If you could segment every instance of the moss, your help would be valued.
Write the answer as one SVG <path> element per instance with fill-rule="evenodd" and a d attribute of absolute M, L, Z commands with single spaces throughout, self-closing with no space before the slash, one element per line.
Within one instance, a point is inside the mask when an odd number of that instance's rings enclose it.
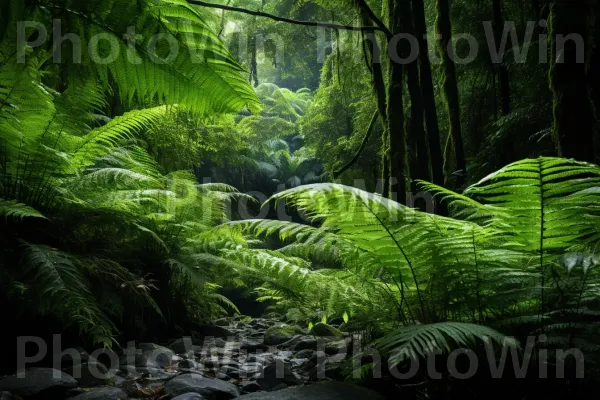
<path fill-rule="evenodd" d="M 278 324 L 267 329 L 265 336 L 265 343 L 275 345 L 280 344 L 285 342 L 295 335 L 300 335 L 305 333 L 304 330 L 297 326 L 293 325 L 282 324 Z"/>
<path fill-rule="evenodd" d="M 343 337 L 343 333 L 338 329 L 326 324 L 322 323 L 317 323 L 312 327 L 311 333 L 316 336 L 323 337 Z"/>

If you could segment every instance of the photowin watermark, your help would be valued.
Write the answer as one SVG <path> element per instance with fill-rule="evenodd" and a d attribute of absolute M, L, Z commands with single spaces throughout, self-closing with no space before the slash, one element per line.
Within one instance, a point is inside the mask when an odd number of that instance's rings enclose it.
<path fill-rule="evenodd" d="M 519 347 L 513 338 L 507 337 L 501 346 L 483 337 L 484 349 L 457 348 L 443 352 L 435 342 L 421 343 L 427 355 L 408 357 L 399 363 L 393 350 L 388 354 L 383 354 L 375 348 L 363 346 L 360 336 L 354 335 L 345 338 L 335 337 L 320 337 L 313 339 L 312 346 L 302 347 L 311 353 L 304 358 L 296 359 L 289 350 L 263 344 L 248 346 L 243 338 L 230 337 L 225 340 L 207 336 L 199 346 L 197 340 L 187 336 L 178 340 L 177 353 L 168 348 L 151 344 L 139 344 L 128 342 L 121 355 L 110 349 L 100 348 L 83 357 L 80 349 L 71 348 L 63 349 L 61 343 L 61 334 L 56 334 L 50 347 L 41 337 L 27 336 L 17 338 L 17 377 L 27 379 L 27 368 L 37 365 L 51 354 L 51 361 L 57 378 L 61 376 L 65 359 L 69 359 L 73 377 L 79 380 L 83 371 L 97 379 L 109 379 L 118 374 L 132 374 L 137 370 L 146 371 L 148 367 L 159 369 L 183 369 L 203 374 L 212 373 L 234 374 L 237 379 L 256 378 L 264 377 L 266 366 L 275 365 L 275 378 L 283 378 L 293 371 L 313 372 L 311 376 L 317 379 L 326 379 L 329 364 L 351 366 L 354 378 L 361 378 L 365 361 L 370 365 L 373 379 L 389 375 L 400 380 L 407 380 L 424 373 L 430 380 L 443 379 L 443 373 L 460 380 L 470 379 L 482 371 L 496 380 L 509 376 L 520 379 L 534 376 L 541 379 L 554 378 L 562 379 L 566 376 L 568 367 L 569 375 L 582 380 L 585 376 L 585 358 L 583 352 L 576 348 L 552 350 L 552 361 L 549 350 L 538 347 L 548 340 L 545 335 L 528 337 L 524 347 Z M 443 357 L 445 363 L 443 371 L 438 370 L 438 357 Z M 98 359 L 102 359 L 106 368 L 99 368 Z M 288 353 L 287 357 L 273 356 L 280 352 Z M 33 345 L 37 346 L 35 352 L 25 350 Z M 386 374 L 382 369 L 383 364 L 389 366 Z M 290 368 L 291 359 L 295 361 Z"/>
<path fill-rule="evenodd" d="M 211 48 L 210 42 L 215 40 L 216 36 L 195 34 L 191 24 L 181 23 L 184 27 L 181 34 L 176 35 L 165 32 L 155 33 L 147 37 L 137 32 L 135 26 L 130 26 L 122 34 L 112 31 L 103 31 L 84 38 L 79 33 L 65 31 L 61 19 L 54 19 L 50 28 L 37 21 L 21 21 L 17 23 L 17 61 L 23 63 L 27 60 L 28 48 L 52 47 L 52 62 L 57 63 L 68 61 L 77 64 L 82 63 L 85 56 L 93 63 L 105 65 L 121 61 L 136 65 L 147 61 L 158 64 L 175 64 L 181 55 L 186 55 L 186 62 L 203 63 L 209 58 L 220 57 L 211 51 L 203 50 Z M 517 28 L 515 21 L 506 21 L 500 34 L 496 34 L 492 21 L 481 21 L 484 37 L 462 32 L 456 32 L 443 50 L 458 65 L 472 64 L 484 51 L 494 65 L 504 63 L 509 53 L 516 64 L 522 64 L 528 60 L 531 49 L 537 47 L 537 62 L 541 64 L 549 63 L 549 54 L 556 54 L 555 63 L 570 62 L 585 63 L 587 41 L 579 33 L 559 34 L 549 37 L 547 20 L 527 21 L 524 27 Z M 443 60 L 438 51 L 438 43 L 446 43 L 439 34 L 426 34 L 421 38 L 409 33 L 399 33 L 386 38 L 375 35 L 365 35 L 365 40 L 375 40 L 373 62 L 382 63 L 382 52 L 395 63 L 404 64 L 415 62 L 421 53 L 421 45 L 423 41 L 429 42 L 428 56 L 432 64 L 441 64 Z M 269 48 L 277 65 L 282 65 L 285 58 L 286 42 L 284 37 L 276 33 L 248 33 L 232 22 L 228 23 L 237 37 L 230 45 L 241 61 L 247 59 L 251 47 L 261 61 L 266 58 L 265 48 Z M 333 46 L 341 50 L 351 45 L 351 50 L 359 51 L 351 37 L 354 33 L 342 30 L 333 38 L 328 27 L 318 27 L 314 42 L 315 48 L 314 57 L 318 63 L 324 63 Z M 565 50 L 568 46 L 574 60 L 565 60 Z M 409 52 L 399 51 L 402 43 L 407 41 Z"/>

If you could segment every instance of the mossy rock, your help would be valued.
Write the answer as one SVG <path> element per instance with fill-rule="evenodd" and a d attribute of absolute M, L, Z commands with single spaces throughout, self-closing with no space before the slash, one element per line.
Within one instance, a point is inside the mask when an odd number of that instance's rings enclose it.
<path fill-rule="evenodd" d="M 302 328 L 294 325 L 281 324 L 277 324 L 269 328 L 265 333 L 265 338 L 264 343 L 268 345 L 278 345 L 286 342 L 292 338 L 297 335 L 301 335 L 305 333 Z"/>
<path fill-rule="evenodd" d="M 338 329 L 327 324 L 323 323 L 318 323 L 313 326 L 311 332 L 312 334 L 319 337 L 338 337 L 340 338 L 344 336 L 342 332 Z"/>

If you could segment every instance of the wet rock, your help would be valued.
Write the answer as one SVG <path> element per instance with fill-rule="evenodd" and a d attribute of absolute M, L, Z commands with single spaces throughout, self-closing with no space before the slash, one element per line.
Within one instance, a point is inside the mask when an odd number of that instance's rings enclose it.
<path fill-rule="evenodd" d="M 384 400 L 385 398 L 376 392 L 360 386 L 337 382 L 325 382 L 307 386 L 295 387 L 269 393 L 254 393 L 246 395 L 240 397 L 241 400 L 367 400 Z"/>
<path fill-rule="evenodd" d="M 184 360 L 178 363 L 179 368 L 192 369 L 197 369 L 199 366 L 197 362 L 193 360 Z"/>
<path fill-rule="evenodd" d="M 202 338 L 212 337 L 217 338 L 226 338 L 234 336 L 234 333 L 230 330 L 224 327 L 215 325 L 203 324 L 201 325 L 197 325 L 195 331 L 195 337 Z"/>
<path fill-rule="evenodd" d="M 179 354 L 186 354 L 194 351 L 192 340 L 190 337 L 186 337 L 175 340 L 167 347 L 172 350 L 174 353 Z"/>
<path fill-rule="evenodd" d="M 75 365 L 62 370 L 75 378 L 81 387 L 92 387 L 105 385 L 112 382 L 112 377 L 114 374 L 108 371 L 107 367 L 103 364 L 96 361 L 90 361 L 79 365 Z"/>
<path fill-rule="evenodd" d="M 229 318 L 222 318 L 215 321 L 214 320 L 214 324 L 221 327 L 225 327 L 230 325 L 231 321 Z"/>
<path fill-rule="evenodd" d="M 7 391 L 22 397 L 40 396 L 40 398 L 61 398 L 67 390 L 78 386 L 77 381 L 71 376 L 59 370 L 48 368 L 31 368 L 24 371 L 24 377 L 20 377 L 15 374 L 0 379 L 0 391 Z"/>
<path fill-rule="evenodd" d="M 311 336 L 301 335 L 297 335 L 292 338 L 286 342 L 278 346 L 278 348 L 287 349 L 293 349 L 297 351 L 308 349 L 312 349 L 316 348 L 318 344 L 318 340 Z"/>
<path fill-rule="evenodd" d="M 307 359 L 313 356 L 315 352 L 314 350 L 306 349 L 304 349 L 295 354 L 295 357 L 298 359 Z"/>
<path fill-rule="evenodd" d="M 305 333 L 300 327 L 292 325 L 279 324 L 269 328 L 265 333 L 264 343 L 268 345 L 279 345 L 287 342 L 297 335 Z"/>
<path fill-rule="evenodd" d="M 255 381 L 250 381 L 246 382 L 243 382 L 240 386 L 241 390 L 246 393 L 252 393 L 257 392 L 262 390 L 262 387 Z"/>
<path fill-rule="evenodd" d="M 122 390 L 117 388 L 96 388 L 98 389 L 93 389 L 84 393 L 79 394 L 76 396 L 71 398 L 70 400 L 128 400 L 129 396 Z"/>
<path fill-rule="evenodd" d="M 268 349 L 268 346 L 261 340 L 251 339 L 247 339 L 241 342 L 240 349 L 249 351 L 253 352 L 257 350 L 264 350 Z"/>
<path fill-rule="evenodd" d="M 208 378 L 197 374 L 182 374 L 168 381 L 164 387 L 165 394 L 172 397 L 187 393 L 197 393 L 209 400 L 226 400 L 238 397 L 240 393 L 238 388 L 234 385 L 217 379 Z"/>
<path fill-rule="evenodd" d="M 200 394 L 194 393 L 187 393 L 179 396 L 177 396 L 171 399 L 172 400 L 205 400 L 205 397 L 201 396 Z"/>
<path fill-rule="evenodd" d="M 322 323 L 317 323 L 312 327 L 311 333 L 319 337 L 337 337 L 341 338 L 344 336 L 343 333 L 336 328 L 326 324 Z"/>
<path fill-rule="evenodd" d="M 141 367 L 164 368 L 172 364 L 175 354 L 171 349 L 151 343 L 143 343 L 139 345 L 135 355 L 135 366 Z M 126 356 L 125 360 L 126 364 L 130 361 L 130 357 Z M 123 364 L 123 358 L 120 363 Z"/>
<path fill-rule="evenodd" d="M 0 391 L 0 400 L 12 400 L 13 398 L 12 394 L 11 393 L 6 391 L 2 391 L 1 393 Z"/>
<path fill-rule="evenodd" d="M 276 362 L 264 367 L 261 377 L 256 380 L 265 390 L 270 391 L 275 389 L 279 385 L 283 383 L 290 385 L 297 385 L 301 383 L 298 377 L 292 372 L 289 363 Z"/>

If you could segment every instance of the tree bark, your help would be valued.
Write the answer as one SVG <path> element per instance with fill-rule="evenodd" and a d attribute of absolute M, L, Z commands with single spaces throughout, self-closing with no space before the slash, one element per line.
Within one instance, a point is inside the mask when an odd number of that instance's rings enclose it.
<path fill-rule="evenodd" d="M 499 64 L 497 69 L 500 87 L 500 92 L 502 111 L 502 115 L 505 116 L 509 114 L 511 109 L 510 92 L 510 85 L 508 69 L 506 67 L 503 61 Z M 504 28 L 504 20 L 502 12 L 502 6 L 503 0 L 493 0 L 492 4 L 493 12 L 493 27 L 496 46 L 500 45 Z"/>
<path fill-rule="evenodd" d="M 406 73 L 407 83 L 411 106 L 410 109 L 410 119 L 406 126 L 407 143 L 409 152 L 408 155 L 409 164 L 408 175 L 411 179 L 431 181 L 428 145 L 424 123 L 424 106 L 423 95 L 420 83 L 419 73 L 418 58 L 414 61 L 406 64 Z M 399 0 L 399 11 L 401 31 L 414 36 L 415 32 L 412 16 L 411 0 Z M 401 48 L 403 53 L 401 57 L 406 58 L 410 56 L 412 50 L 410 44 L 407 40 L 403 40 Z"/>
<path fill-rule="evenodd" d="M 453 59 L 452 36 L 452 29 L 449 0 L 437 0 L 438 13 L 437 24 L 437 29 L 439 36 L 438 42 L 439 50 L 442 56 L 444 73 L 443 86 L 450 126 L 450 136 L 452 140 L 455 168 L 458 173 L 455 186 L 459 186 L 464 183 L 466 176 L 466 165 L 464 147 L 461 126 L 459 94 L 457 80 L 455 63 Z"/>
<path fill-rule="evenodd" d="M 390 187 L 390 195 L 397 198 L 400 203 L 405 203 L 407 190 L 405 170 L 406 170 L 406 134 L 404 124 L 403 97 L 403 86 L 404 76 L 403 65 L 390 59 L 388 70 L 389 81 L 388 85 L 387 106 L 387 117 L 390 151 L 390 174 L 391 178 Z M 400 2 L 405 0 L 388 0 L 389 24 L 389 28 L 393 34 L 400 33 L 402 28 L 402 12 Z M 401 49 L 400 54 L 405 53 Z M 391 52 L 397 49 L 390 49 Z M 404 46 L 401 42 L 399 46 Z"/>
<path fill-rule="evenodd" d="M 554 95 L 554 135 L 558 145 L 558 151 L 560 156 L 583 161 L 594 162 L 594 131 L 596 122 L 587 84 L 587 75 L 592 46 L 591 37 L 593 30 L 593 23 L 591 17 L 593 11 L 588 0 L 554 0 L 551 5 L 550 20 L 550 39 L 552 43 L 552 54 L 550 72 L 551 87 Z M 561 40 L 560 35 L 564 38 L 568 35 L 579 35 L 584 41 L 585 49 L 579 48 L 574 40 Z"/>
<path fill-rule="evenodd" d="M 432 180 L 434 184 L 440 185 L 444 185 L 443 157 L 440 139 L 439 127 L 430 59 L 429 58 L 428 42 L 425 36 L 427 32 L 424 5 L 423 0 L 412 0 L 412 6 L 415 32 L 419 45 L 420 79 L 427 132 L 430 157 Z"/>

